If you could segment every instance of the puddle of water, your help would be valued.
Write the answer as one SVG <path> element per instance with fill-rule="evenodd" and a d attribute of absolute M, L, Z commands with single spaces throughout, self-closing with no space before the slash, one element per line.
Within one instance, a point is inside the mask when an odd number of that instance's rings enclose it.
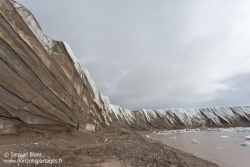
<path fill-rule="evenodd" d="M 120 167 L 123 165 L 119 162 L 114 160 L 111 160 L 100 164 L 100 167 Z M 126 167 L 132 167 L 130 165 L 126 165 Z"/>
<path fill-rule="evenodd" d="M 201 131 L 194 133 L 177 133 L 173 134 L 161 135 L 154 134 L 150 135 L 150 138 L 157 140 L 165 144 L 180 150 L 191 153 L 198 157 L 211 161 L 220 165 L 224 167 L 249 167 L 250 161 L 250 147 L 242 146 L 238 143 L 240 143 L 248 141 L 245 136 L 250 135 L 250 132 L 233 132 L 227 133 L 229 132 L 209 131 Z"/>
<path fill-rule="evenodd" d="M 107 162 L 101 163 L 101 166 L 99 167 L 120 167 L 121 166 L 120 162 L 112 160 L 113 161 L 109 161 Z"/>

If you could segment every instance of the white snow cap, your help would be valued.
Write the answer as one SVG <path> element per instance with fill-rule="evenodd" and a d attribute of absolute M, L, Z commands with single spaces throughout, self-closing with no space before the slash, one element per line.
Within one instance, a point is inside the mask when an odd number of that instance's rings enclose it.
<path fill-rule="evenodd" d="M 68 44 L 64 41 L 62 41 L 65 48 L 68 54 L 74 63 L 75 66 L 78 65 L 79 61 L 78 63 L 78 60 L 74 55 L 72 50 Z M 77 70 L 80 74 L 80 70 L 78 66 Z"/>

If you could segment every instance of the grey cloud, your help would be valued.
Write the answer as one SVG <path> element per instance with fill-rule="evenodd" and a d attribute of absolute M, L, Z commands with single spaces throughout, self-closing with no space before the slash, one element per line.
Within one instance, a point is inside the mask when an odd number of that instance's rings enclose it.
<path fill-rule="evenodd" d="M 207 102 L 200 104 L 203 105 L 207 105 L 212 106 L 210 105 L 217 106 L 236 105 L 249 105 L 250 97 L 250 84 L 249 86 L 250 80 L 250 73 L 244 73 L 224 81 L 231 89 L 225 92 L 219 94 L 217 98 Z"/>

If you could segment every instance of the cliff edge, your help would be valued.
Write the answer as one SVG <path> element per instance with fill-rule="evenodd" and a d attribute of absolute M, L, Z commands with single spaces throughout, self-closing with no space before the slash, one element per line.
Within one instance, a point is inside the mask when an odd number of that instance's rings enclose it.
<path fill-rule="evenodd" d="M 243 125 L 250 124 L 250 106 L 217 107 L 203 108 L 171 109 L 141 110 L 133 111 L 110 104 L 109 100 L 106 96 L 102 95 L 95 85 L 86 69 L 83 69 L 67 43 L 64 41 L 56 41 L 45 35 L 31 12 L 18 3 L 12 0 L 0 0 L 0 93 L 0 134 L 15 134 L 27 131 L 32 131 L 42 133 L 49 131 L 70 131 L 73 129 L 93 131 L 115 124 L 119 124 L 125 127 L 137 129 L 164 128 L 177 128 L 188 127 L 238 125 Z"/>

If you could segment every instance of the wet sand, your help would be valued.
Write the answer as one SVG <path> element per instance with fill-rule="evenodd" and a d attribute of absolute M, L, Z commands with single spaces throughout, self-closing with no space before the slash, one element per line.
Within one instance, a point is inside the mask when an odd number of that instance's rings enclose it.
<path fill-rule="evenodd" d="M 194 133 L 187 132 L 189 133 L 175 133 L 163 135 L 149 134 L 149 138 L 162 142 L 162 143 L 174 148 L 193 154 L 198 157 L 211 161 L 221 166 L 226 167 L 250 167 L 250 147 L 242 146 L 238 143 L 249 141 L 244 137 L 250 135 L 250 132 L 233 132 L 207 131 L 198 131 Z M 195 144 L 190 142 L 195 139 L 200 143 Z"/>

